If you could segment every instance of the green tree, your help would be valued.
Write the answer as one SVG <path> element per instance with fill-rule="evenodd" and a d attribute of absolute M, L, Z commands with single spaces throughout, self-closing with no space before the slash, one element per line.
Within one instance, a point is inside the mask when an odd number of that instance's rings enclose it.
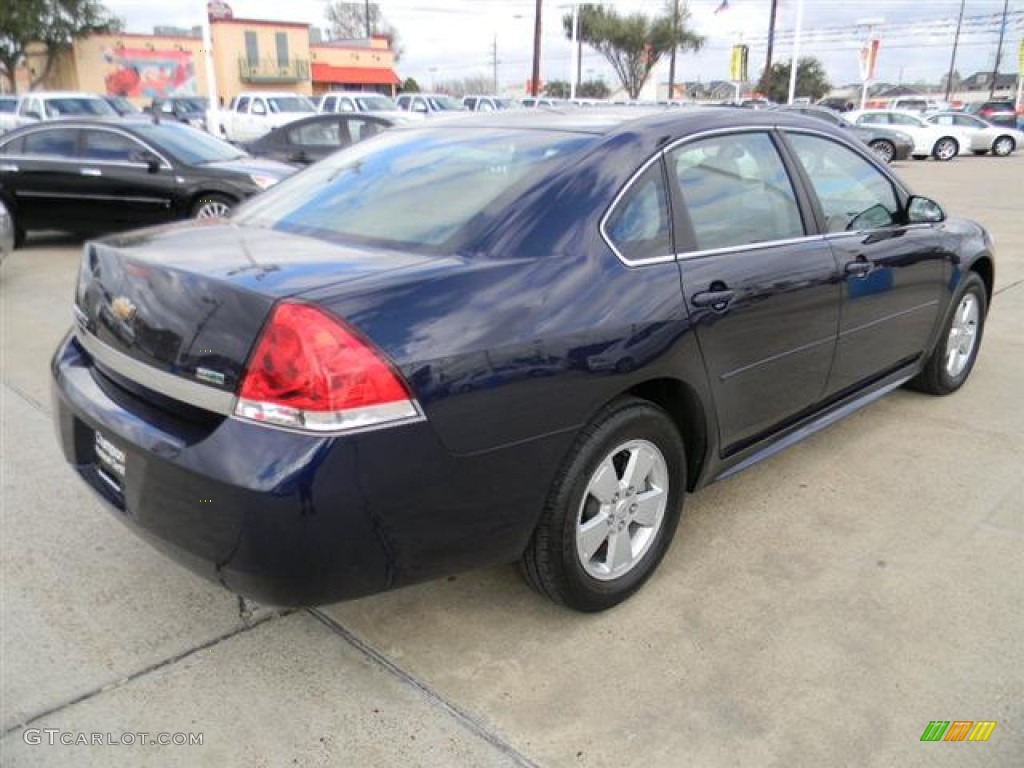
<path fill-rule="evenodd" d="M 808 97 L 814 102 L 826 95 L 832 89 L 821 61 L 813 57 L 805 57 L 800 59 L 797 71 L 795 97 Z M 767 83 L 763 71 L 756 89 L 767 98 L 778 103 L 785 103 L 788 99 L 789 84 L 791 69 L 790 61 L 774 62 L 770 71 L 770 79 Z"/>
<path fill-rule="evenodd" d="M 614 8 L 597 5 L 586 5 L 579 8 L 579 39 L 604 56 L 614 69 L 623 87 L 632 99 L 637 98 L 650 73 L 664 55 L 675 49 L 698 51 L 704 44 L 704 38 L 687 27 L 684 13 L 676 21 L 670 14 L 653 18 L 639 12 L 621 16 Z M 563 25 L 567 37 L 572 39 L 572 15 L 565 15 Z"/>
<path fill-rule="evenodd" d="M 11 92 L 16 92 L 16 69 L 25 62 L 27 47 L 36 43 L 44 45 L 46 58 L 43 70 L 30 77 L 30 88 L 36 87 L 47 78 L 58 55 L 69 48 L 75 39 L 93 34 L 121 30 L 121 21 L 110 15 L 100 0 L 3 0 L 3 9 L 0 13 L 0 73 L 9 81 Z"/>
<path fill-rule="evenodd" d="M 570 95 L 570 84 L 566 81 L 557 80 L 544 83 L 543 96 L 550 98 L 568 99 Z"/>
<path fill-rule="evenodd" d="M 341 39 L 357 39 L 366 38 L 370 35 L 382 35 L 387 38 L 390 49 L 393 51 L 396 63 L 400 60 L 404 51 L 397 28 L 390 24 L 383 15 L 377 3 L 353 2 L 343 2 L 333 0 L 328 2 L 325 11 L 325 16 L 330 26 L 332 36 Z M 370 12 L 367 19 L 367 7 Z"/>
<path fill-rule="evenodd" d="M 601 80 L 591 80 L 582 82 L 577 89 L 577 95 L 581 98 L 606 99 L 610 96 L 611 92 L 607 84 Z"/>
<path fill-rule="evenodd" d="M 401 84 L 399 90 L 403 93 L 417 93 L 422 90 L 417 81 L 411 77 L 407 77 Z"/>

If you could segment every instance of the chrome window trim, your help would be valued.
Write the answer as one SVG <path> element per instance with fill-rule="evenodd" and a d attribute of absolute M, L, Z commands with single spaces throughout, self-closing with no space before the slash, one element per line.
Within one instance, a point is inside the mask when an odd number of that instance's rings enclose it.
<path fill-rule="evenodd" d="M 129 133 L 115 127 L 103 125 L 75 126 L 69 126 L 61 121 L 46 121 L 47 124 L 40 124 L 38 132 L 58 130 L 75 130 L 79 131 L 98 130 L 115 134 L 133 141 L 159 157 L 161 161 L 161 168 L 167 170 L 173 170 L 173 167 L 163 154 L 155 149 L 147 142 Z M 79 161 L 83 164 L 95 165 L 99 164 L 138 168 L 148 168 L 147 164 L 125 161 L 95 160 L 85 157 L 65 157 L 50 155 L 20 153 L 18 154 L 4 154 L 4 158 L 11 158 L 36 161 L 66 162 Z M 6 141 L 0 142 L 1 150 L 19 137 L 9 137 Z M 21 134 L 20 138 L 25 138 L 25 134 Z"/>
<path fill-rule="evenodd" d="M 603 240 L 615 254 L 620 261 L 627 266 L 632 267 L 663 263 L 675 260 L 675 254 L 670 254 L 640 259 L 629 259 L 621 252 L 607 233 L 606 226 L 609 219 L 622 199 L 632 188 L 637 179 L 641 176 L 656 162 L 660 161 L 663 156 L 663 152 L 659 151 L 647 160 L 634 172 L 612 200 L 599 222 L 599 232 Z M 671 201 L 669 198 L 668 205 L 668 210 L 671 228 L 671 218 L 672 214 Z"/>
<path fill-rule="evenodd" d="M 787 244 L 820 238 L 823 236 L 817 233 L 797 238 L 791 238 L 775 241 L 767 241 L 723 248 L 681 252 L 642 259 L 628 259 L 620 252 L 606 232 L 606 223 L 614 209 L 636 181 L 652 164 L 680 146 L 709 137 L 739 133 L 759 132 L 769 134 L 781 128 L 774 124 L 753 125 L 744 125 L 704 130 L 676 139 L 660 149 L 634 172 L 609 204 L 599 223 L 599 231 L 604 241 L 622 263 L 629 267 L 636 267 L 720 253 L 748 250 Z M 828 137 L 828 133 L 810 130 L 808 132 Z M 785 164 L 784 158 L 779 152 L 780 160 Z"/>
<path fill-rule="evenodd" d="M 738 253 L 754 250 L 761 250 L 771 248 L 826 240 L 826 235 L 816 233 L 795 238 L 788 238 L 776 240 L 770 240 L 732 246 L 710 249 L 697 250 L 677 253 L 675 259 L 682 261 L 716 255 Z"/>
<path fill-rule="evenodd" d="M 235 395 L 198 382 L 194 382 L 152 367 L 108 346 L 82 327 L 79 320 L 74 330 L 76 338 L 89 355 L 105 367 L 146 388 L 176 400 L 225 416 L 231 416 L 234 407 Z"/>

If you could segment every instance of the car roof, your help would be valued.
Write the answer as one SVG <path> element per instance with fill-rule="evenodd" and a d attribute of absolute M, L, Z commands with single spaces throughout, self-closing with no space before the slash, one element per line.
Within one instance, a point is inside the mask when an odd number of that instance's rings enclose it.
<path fill-rule="evenodd" d="M 656 106 L 598 107 L 585 110 L 542 107 L 528 111 L 517 110 L 482 113 L 471 112 L 446 122 L 446 127 L 542 130 L 608 135 L 619 133 L 667 131 L 676 136 L 735 126 L 770 127 L 777 125 L 813 127 L 817 130 L 833 130 L 832 126 L 820 120 L 791 111 L 730 109 L 714 106 L 676 108 Z M 415 130 L 425 127 L 422 122 L 398 128 L 398 130 Z M 844 135 L 836 127 L 833 132 L 837 135 Z"/>
<path fill-rule="evenodd" d="M 85 98 L 99 100 L 103 100 L 102 96 L 88 92 L 66 91 L 37 91 L 18 95 L 21 98 L 29 98 L 34 97 L 46 99 L 49 98 Z"/>

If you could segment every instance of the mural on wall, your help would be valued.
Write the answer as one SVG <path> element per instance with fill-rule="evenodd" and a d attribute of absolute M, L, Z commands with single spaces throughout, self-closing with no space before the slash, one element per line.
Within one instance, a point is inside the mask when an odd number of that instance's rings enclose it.
<path fill-rule="evenodd" d="M 191 52 L 173 49 L 155 50 L 119 47 L 104 49 L 103 56 L 106 70 L 105 83 L 107 95 L 148 98 L 162 98 L 172 96 L 197 95 L 196 75 Z"/>

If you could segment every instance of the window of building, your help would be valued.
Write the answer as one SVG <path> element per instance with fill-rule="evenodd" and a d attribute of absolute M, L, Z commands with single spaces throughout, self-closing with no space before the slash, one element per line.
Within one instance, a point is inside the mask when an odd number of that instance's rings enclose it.
<path fill-rule="evenodd" d="M 282 32 L 277 32 L 275 36 L 277 59 L 278 66 L 283 68 L 289 66 L 289 54 L 288 37 L 286 33 Z"/>
<path fill-rule="evenodd" d="M 259 57 L 259 52 L 258 37 L 256 31 L 245 31 L 244 36 L 245 40 L 246 58 L 249 65 L 254 66 L 258 63 Z"/>

